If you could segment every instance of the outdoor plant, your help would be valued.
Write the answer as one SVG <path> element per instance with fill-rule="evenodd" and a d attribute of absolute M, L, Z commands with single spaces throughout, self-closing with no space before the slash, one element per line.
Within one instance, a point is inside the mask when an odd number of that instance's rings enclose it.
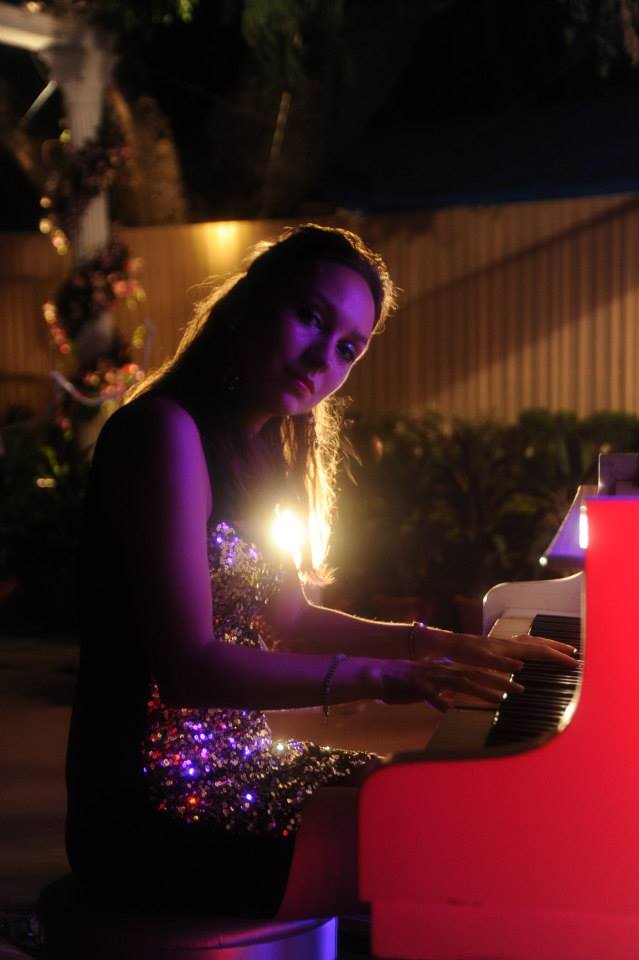
<path fill-rule="evenodd" d="M 375 612 L 374 594 L 381 593 L 420 597 L 425 607 L 454 626 L 456 599 L 462 597 L 478 602 L 488 588 L 501 581 L 541 578 L 550 574 L 539 565 L 539 558 L 558 528 L 579 484 L 596 482 L 599 452 L 639 450 L 639 419 L 630 414 L 601 412 L 580 420 L 572 412 L 524 411 L 513 425 L 492 419 L 447 421 L 436 413 L 414 418 L 402 415 L 355 421 L 350 435 L 362 461 L 353 470 L 355 484 L 342 477 L 333 559 L 338 571 L 335 591 L 354 597 L 357 610 Z"/>
<path fill-rule="evenodd" d="M 81 521 L 82 504 L 88 473 L 88 462 L 70 432 L 64 432 L 54 425 L 24 427 L 9 416 L 2 435 L 3 454 L 0 458 L 0 629 L 6 632 L 70 633 L 74 628 L 75 592 L 75 568 Z"/>
<path fill-rule="evenodd" d="M 428 555 L 419 518 L 423 503 L 431 484 L 433 438 L 439 433 L 439 417 L 434 414 L 418 419 L 400 415 L 356 420 L 350 426 L 350 438 L 358 458 L 350 460 L 349 469 L 352 479 L 344 472 L 340 480 L 338 518 L 333 539 L 333 559 L 339 570 L 339 584 L 358 593 L 418 593 L 428 572 Z"/>

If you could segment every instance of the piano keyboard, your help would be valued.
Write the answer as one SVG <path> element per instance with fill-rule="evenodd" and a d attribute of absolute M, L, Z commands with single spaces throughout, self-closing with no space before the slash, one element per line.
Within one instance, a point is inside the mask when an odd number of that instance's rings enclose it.
<path fill-rule="evenodd" d="M 543 661 L 527 661 L 523 669 L 517 675 L 517 680 L 525 686 L 524 693 L 507 696 L 496 712 L 494 707 L 461 706 L 450 711 L 443 719 L 428 746 L 426 754 L 434 759 L 443 759 L 447 757 L 477 756 L 485 752 L 510 753 L 539 743 L 559 732 L 567 725 L 575 709 L 581 673 L 579 667 L 573 670 Z M 577 648 L 576 658 L 581 659 L 581 625 L 579 617 L 548 614 L 540 614 L 526 617 L 506 615 L 495 623 L 490 635 L 504 637 L 526 632 L 530 634 L 570 643 Z"/>
<path fill-rule="evenodd" d="M 563 729 L 567 721 L 566 714 L 574 699 L 581 671 L 542 661 L 527 661 L 524 667 L 517 675 L 517 680 L 525 686 L 524 694 L 507 697 L 495 716 L 492 727 L 486 742 L 487 747 L 518 743 Z M 533 619 L 529 634 L 570 643 L 577 648 L 577 658 L 581 653 L 581 625 L 580 618 L 539 614 Z"/>

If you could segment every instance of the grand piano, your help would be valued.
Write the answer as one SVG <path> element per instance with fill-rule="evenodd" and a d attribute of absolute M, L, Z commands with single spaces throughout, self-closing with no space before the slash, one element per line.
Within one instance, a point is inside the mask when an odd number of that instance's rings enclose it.
<path fill-rule="evenodd" d="M 582 641 L 583 672 L 532 664 L 525 669 L 526 692 L 498 710 L 451 710 L 426 749 L 396 755 L 368 779 L 362 791 L 360 825 L 360 894 L 371 906 L 372 946 L 374 957 L 421 960 L 639 960 L 639 596 L 639 502 L 621 483 L 614 492 L 600 481 L 599 496 L 585 500 L 589 539 L 584 573 L 556 580 L 504 585 L 489 592 L 485 605 L 485 628 L 499 635 L 526 632 Z"/>

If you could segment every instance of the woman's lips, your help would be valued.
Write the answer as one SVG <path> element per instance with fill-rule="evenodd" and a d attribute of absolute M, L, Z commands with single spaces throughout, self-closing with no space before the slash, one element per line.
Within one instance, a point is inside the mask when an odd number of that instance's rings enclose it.
<path fill-rule="evenodd" d="M 312 395 L 314 391 L 311 382 L 304 377 L 291 372 L 289 372 L 293 388 L 301 397 L 307 397 Z"/>

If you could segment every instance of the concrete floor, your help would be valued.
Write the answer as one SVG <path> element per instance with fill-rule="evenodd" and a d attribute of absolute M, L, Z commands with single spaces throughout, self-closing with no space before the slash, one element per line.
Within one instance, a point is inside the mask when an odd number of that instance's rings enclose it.
<path fill-rule="evenodd" d="M 75 643 L 65 639 L 44 640 L 1 637 L 0 642 L 0 922 L 0 960 L 20 960 L 28 955 L 9 942 L 7 934 L 26 927 L 21 918 L 27 916 L 43 886 L 68 871 L 63 842 L 65 799 L 64 776 L 64 760 L 77 653 Z"/>
<path fill-rule="evenodd" d="M 65 802 L 64 775 L 64 759 L 76 660 L 76 645 L 68 640 L 49 640 L 0 638 L 0 863 L 0 910 L 22 910 L 33 903 L 43 885 L 68 870 L 63 844 L 63 833 Z"/>

